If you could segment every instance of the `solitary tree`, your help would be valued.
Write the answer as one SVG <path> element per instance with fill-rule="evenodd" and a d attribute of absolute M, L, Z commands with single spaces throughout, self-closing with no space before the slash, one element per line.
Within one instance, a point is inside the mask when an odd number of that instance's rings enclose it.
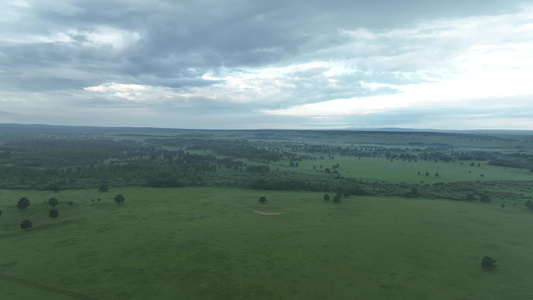
<path fill-rule="evenodd" d="M 529 200 L 528 199 L 525 203 L 525 205 L 528 209 L 533 211 L 533 201 Z"/>
<path fill-rule="evenodd" d="M 20 225 L 21 229 L 24 230 L 24 229 L 31 228 L 32 226 L 32 222 L 29 220 L 23 220 L 21 224 Z"/>
<path fill-rule="evenodd" d="M 325 194 L 323 198 L 325 201 L 329 201 L 330 199 L 330 198 L 329 194 Z"/>
<path fill-rule="evenodd" d="M 120 204 L 124 202 L 125 200 L 124 196 L 123 196 L 120 194 L 118 195 L 114 198 L 114 201 L 118 204 Z"/>
<path fill-rule="evenodd" d="M 263 196 L 259 198 L 259 202 L 262 204 L 265 204 L 266 200 L 266 198 L 267 197 Z"/>
<path fill-rule="evenodd" d="M 491 270 L 495 268 L 496 266 L 496 261 L 490 257 L 488 256 L 484 256 L 482 259 L 481 263 L 482 267 L 486 270 Z"/>
<path fill-rule="evenodd" d="M 50 198 L 48 201 L 49 206 L 50 206 L 54 207 L 58 205 L 58 199 L 56 198 Z"/>
<path fill-rule="evenodd" d="M 2 215 L 2 211 L 0 209 L 0 217 Z"/>
<path fill-rule="evenodd" d="M 29 199 L 25 197 L 23 197 L 19 199 L 17 206 L 20 209 L 27 209 L 25 208 L 29 207 L 30 203 Z"/>
<path fill-rule="evenodd" d="M 336 203 L 340 203 L 341 196 L 340 194 L 336 194 L 333 199 L 333 202 Z"/>
<path fill-rule="evenodd" d="M 59 213 L 58 214 L 58 210 L 54 209 L 51 209 L 49 212 L 49 217 L 54 219 L 58 217 Z"/>

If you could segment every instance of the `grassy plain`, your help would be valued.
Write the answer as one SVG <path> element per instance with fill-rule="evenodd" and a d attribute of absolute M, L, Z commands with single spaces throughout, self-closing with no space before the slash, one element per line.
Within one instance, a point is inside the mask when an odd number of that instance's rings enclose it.
<path fill-rule="evenodd" d="M 344 157 L 337 156 L 332 160 L 328 159 L 320 160 L 307 160 L 300 162 L 298 168 L 288 167 L 289 161 L 279 162 L 278 167 L 284 168 L 291 171 L 300 171 L 304 173 L 312 174 L 323 173 L 326 167 L 333 171 L 332 165 L 340 164 L 338 171 L 342 176 L 349 177 L 354 177 L 358 179 L 367 180 L 371 182 L 376 181 L 385 181 L 393 183 L 420 183 L 431 184 L 439 182 L 480 181 L 513 180 L 521 181 L 526 180 L 533 180 L 533 172 L 524 169 L 510 168 L 489 165 L 487 162 L 476 162 L 474 166 L 470 166 L 470 162 L 465 162 L 455 161 L 446 163 L 441 161 L 436 162 L 430 161 L 422 161 L 412 162 L 397 160 L 391 161 L 384 158 L 370 158 Z M 431 176 L 424 176 L 427 171 Z M 272 166 L 276 166 L 276 163 L 271 163 Z M 439 176 L 434 176 L 437 172 Z M 480 163 L 480 167 L 476 166 Z"/>
<path fill-rule="evenodd" d="M 161 189 L 133 187 L 116 189 L 103 193 L 93 190 L 68 190 L 59 192 L 0 190 L 0 274 L 101 299 L 533 299 L 530 278 L 533 261 L 530 257 L 533 242 L 528 231 L 533 215 L 523 207 L 437 200 L 365 197 L 344 198 L 340 204 L 322 201 L 323 193 L 265 191 L 225 188 L 183 188 Z M 0 299 L 70 299 L 65 296 L 0 279 Z M 49 207 L 44 203 L 51 196 L 59 199 L 59 219 L 48 219 Z M 487 272 L 480 267 L 481 258 L 486 255 L 493 257 L 498 265 L 495 271 Z M 15 207 L 16 201 L 25 195 L 33 204 L 22 212 Z M 20 220 L 27 218 L 33 220 L 34 228 L 24 231 L 19 229 Z M 125 196 L 126 202 L 120 206 L 113 202 L 113 197 L 119 193 Z M 270 216 L 255 214 L 253 210 L 283 213 Z M 267 196 L 267 205 L 258 204 L 259 196 Z M 66 203 L 72 200 L 75 204 L 71 207 Z"/>

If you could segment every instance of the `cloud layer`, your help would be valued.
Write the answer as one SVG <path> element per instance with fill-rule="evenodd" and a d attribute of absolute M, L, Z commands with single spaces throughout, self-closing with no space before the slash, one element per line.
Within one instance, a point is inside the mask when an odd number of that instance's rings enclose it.
<path fill-rule="evenodd" d="M 113 126 L 147 126 L 193 128 L 345 128 L 402 127 L 448 129 L 533 129 L 533 115 L 525 113 L 533 111 L 533 86 L 529 82 L 533 75 L 533 6 L 526 1 L 323 1 L 288 1 L 206 0 L 183 3 L 172 1 L 97 0 L 68 2 L 44 0 L 39 1 L 9 0 L 0 5 L 0 123 L 35 123 Z"/>

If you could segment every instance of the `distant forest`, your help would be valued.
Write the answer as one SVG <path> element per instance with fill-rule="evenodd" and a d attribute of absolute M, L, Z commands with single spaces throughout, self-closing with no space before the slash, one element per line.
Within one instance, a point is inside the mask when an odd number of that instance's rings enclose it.
<path fill-rule="evenodd" d="M 335 157 L 374 158 L 414 162 L 421 161 L 447 162 L 458 161 L 473 164 L 483 161 L 491 165 L 533 171 L 533 154 L 529 151 L 521 151 L 523 146 L 514 146 L 514 151 L 502 151 L 471 146 L 483 142 L 526 145 L 528 150 L 533 141 L 513 135 L 490 135 L 432 132 L 311 131 L 278 131 L 274 130 L 246 131 L 211 131 L 143 128 L 110 128 L 21 125 L 0 125 L 0 188 L 54 190 L 130 186 L 171 187 L 194 186 L 220 186 L 276 190 L 305 190 L 337 193 L 345 196 L 356 195 L 379 195 L 467 200 L 489 193 L 493 197 L 522 201 L 530 197 L 517 191 L 528 182 L 453 182 L 428 185 L 372 181 L 342 176 L 334 166 L 313 174 L 299 171 L 298 165 L 303 161 L 331 159 Z M 292 169 L 280 169 L 272 164 L 281 161 L 286 162 Z M 446 143 L 447 139 L 455 139 L 455 144 Z M 456 146 L 458 140 L 469 145 Z"/>

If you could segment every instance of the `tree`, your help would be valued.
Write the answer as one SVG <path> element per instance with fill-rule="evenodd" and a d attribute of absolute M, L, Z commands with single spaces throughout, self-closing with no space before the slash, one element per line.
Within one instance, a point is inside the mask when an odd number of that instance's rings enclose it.
<path fill-rule="evenodd" d="M 525 203 L 525 205 L 528 209 L 533 211 L 533 201 L 529 200 L 528 199 Z"/>
<path fill-rule="evenodd" d="M 336 203 L 340 203 L 341 196 L 340 194 L 336 194 L 333 199 L 333 202 Z"/>
<path fill-rule="evenodd" d="M 259 198 L 259 202 L 262 204 L 265 204 L 266 200 L 266 198 L 267 197 L 263 196 Z"/>
<path fill-rule="evenodd" d="M 69 201 L 68 204 L 71 206 L 73 206 L 74 202 L 73 201 Z"/>
<path fill-rule="evenodd" d="M 54 198 L 50 198 L 48 201 L 49 206 L 50 206 L 54 207 L 58 205 L 58 199 Z"/>
<path fill-rule="evenodd" d="M 24 197 L 23 197 L 19 199 L 17 206 L 20 209 L 25 209 L 30 206 L 30 202 L 28 198 Z"/>
<path fill-rule="evenodd" d="M 58 210 L 54 209 L 51 209 L 49 212 L 49 217 L 54 219 L 58 217 L 59 213 L 58 214 Z"/>
<path fill-rule="evenodd" d="M 21 229 L 24 230 L 24 229 L 31 228 L 32 226 L 32 222 L 29 220 L 23 220 L 21 224 L 20 225 Z"/>
<path fill-rule="evenodd" d="M 484 194 L 480 196 L 480 201 L 484 203 L 487 203 L 491 201 L 489 200 L 491 200 L 489 196 L 485 194 Z"/>
<path fill-rule="evenodd" d="M 120 204 L 124 202 L 125 200 L 124 196 L 123 196 L 120 194 L 118 195 L 114 198 L 114 201 L 118 204 Z"/>
<path fill-rule="evenodd" d="M 99 191 L 102 192 L 108 192 L 109 190 L 109 189 L 108 185 L 104 184 L 102 184 L 101 186 L 100 184 Z"/>
<path fill-rule="evenodd" d="M 466 199 L 468 201 L 473 201 L 474 199 L 474 198 L 473 194 L 467 194 Z"/>
<path fill-rule="evenodd" d="M 481 263 L 482 267 L 486 270 L 491 270 L 495 268 L 496 266 L 496 261 L 490 257 L 488 256 L 484 256 L 482 259 Z"/>
<path fill-rule="evenodd" d="M 323 198 L 325 201 L 329 201 L 330 199 L 330 198 L 329 194 L 325 194 Z"/>
<path fill-rule="evenodd" d="M 0 217 L 2 215 L 2 211 L 0 209 Z"/>

